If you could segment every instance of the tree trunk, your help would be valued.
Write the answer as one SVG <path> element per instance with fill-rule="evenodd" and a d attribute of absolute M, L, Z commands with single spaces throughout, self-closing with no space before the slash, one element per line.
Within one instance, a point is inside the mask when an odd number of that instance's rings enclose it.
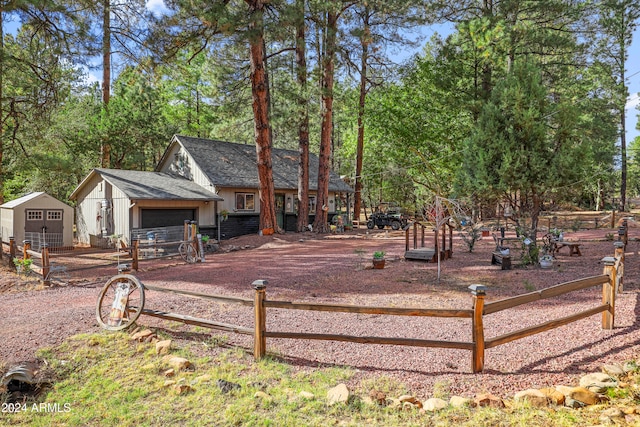
<path fill-rule="evenodd" d="M 272 171 L 272 147 L 269 116 L 269 90 L 267 77 L 263 30 L 263 15 L 264 3 L 260 0 L 245 0 L 251 9 L 251 16 L 250 31 L 254 32 L 250 40 L 250 58 L 251 72 L 250 76 L 252 87 L 255 138 L 259 184 L 260 212 L 260 229 L 264 232 L 281 232 L 277 224 L 275 212 L 275 196 Z"/>
<path fill-rule="evenodd" d="M 309 128 L 308 104 L 306 95 L 307 77 L 305 26 L 304 10 L 305 12 L 305 0 L 296 0 L 297 10 L 298 14 L 296 26 L 296 70 L 298 83 L 300 94 L 298 99 L 299 115 L 298 131 L 299 139 L 298 147 L 299 155 L 298 178 L 298 204 L 297 231 L 301 232 L 307 229 L 309 218 Z"/>
<path fill-rule="evenodd" d="M 361 178 L 363 163 L 364 137 L 364 119 L 366 95 L 368 48 L 370 42 L 369 25 L 368 19 L 369 15 L 367 10 L 364 15 L 365 23 L 364 33 L 361 39 L 361 45 L 362 49 L 361 56 L 360 85 L 360 91 L 358 113 L 357 122 L 358 128 L 356 152 L 355 187 L 353 219 L 359 222 L 361 208 L 362 196 L 362 176 Z"/>
<path fill-rule="evenodd" d="M 111 63 L 110 22 L 110 0 L 104 0 L 103 9 L 103 73 L 102 92 L 103 108 L 105 112 L 107 111 L 110 98 L 110 71 Z M 110 144 L 104 140 L 101 145 L 100 162 L 101 166 L 104 168 L 110 167 Z"/>
<path fill-rule="evenodd" d="M 333 97 L 334 75 L 334 64 L 335 58 L 338 14 L 333 11 L 327 12 L 326 39 L 326 46 L 323 58 L 323 62 L 324 66 L 322 80 L 322 122 L 320 148 L 319 157 L 318 180 L 316 211 L 316 215 L 314 223 L 314 230 L 320 233 L 324 233 L 328 231 L 328 191 L 330 164 L 331 148 L 331 141 L 333 126 Z"/>
<path fill-rule="evenodd" d="M 624 213 L 626 206 L 627 178 L 627 158 L 626 135 L 625 117 L 626 115 L 624 107 L 621 113 L 620 121 L 621 143 L 621 174 L 620 197 L 620 201 L 619 210 Z"/>

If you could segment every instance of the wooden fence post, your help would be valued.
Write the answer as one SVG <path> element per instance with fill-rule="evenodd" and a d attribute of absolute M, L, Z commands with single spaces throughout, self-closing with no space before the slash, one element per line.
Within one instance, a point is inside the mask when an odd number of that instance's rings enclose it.
<path fill-rule="evenodd" d="M 484 353 L 485 347 L 483 325 L 483 314 L 484 300 L 486 292 L 486 287 L 483 285 L 475 284 L 468 287 L 471 291 L 473 299 L 473 305 L 472 334 L 473 349 L 472 354 L 472 367 L 473 373 L 478 373 L 483 370 L 484 362 Z"/>
<path fill-rule="evenodd" d="M 189 240 L 190 220 L 184 220 L 183 231 L 183 241 L 185 241 L 185 242 Z"/>
<path fill-rule="evenodd" d="M 602 314 L 602 329 L 610 330 L 613 329 L 615 313 L 615 288 L 616 280 L 615 257 L 606 257 L 601 260 L 605 264 L 603 274 L 609 276 L 609 280 L 603 284 L 602 297 L 602 302 L 609 305 L 609 309 Z"/>
<path fill-rule="evenodd" d="M 50 281 L 48 275 L 50 271 L 50 262 L 48 244 L 43 242 L 41 255 L 42 257 L 42 274 L 45 287 L 50 285 Z"/>
<path fill-rule="evenodd" d="M 254 359 L 258 360 L 264 357 L 266 353 L 266 338 L 265 334 L 266 326 L 266 311 L 263 303 L 266 297 L 266 286 L 269 282 L 266 280 L 257 280 L 252 283 L 255 290 L 254 303 L 255 326 L 254 327 Z"/>
<path fill-rule="evenodd" d="M 11 263 L 12 265 L 15 270 L 16 266 L 13 262 L 14 259 L 16 255 L 16 250 L 15 239 L 12 235 L 10 238 L 9 236 L 9 251 Z"/>
<path fill-rule="evenodd" d="M 132 258 L 132 269 L 136 271 L 138 271 L 139 265 L 139 240 L 138 238 L 134 238 L 132 242 L 131 254 Z"/>
<path fill-rule="evenodd" d="M 616 217 L 616 213 L 615 209 L 613 209 L 611 214 L 610 227 L 611 228 L 615 228 Z"/>
<path fill-rule="evenodd" d="M 30 259 L 30 255 L 27 251 L 31 250 L 31 241 L 29 240 L 24 240 L 23 243 L 23 259 Z"/>
<path fill-rule="evenodd" d="M 613 256 L 618 260 L 617 265 L 616 276 L 617 282 L 615 292 L 619 293 L 623 292 L 623 280 L 624 272 L 625 250 L 625 242 L 614 242 L 615 251 Z"/>
<path fill-rule="evenodd" d="M 409 236 L 410 228 L 407 228 L 405 231 L 405 252 L 409 251 Z"/>

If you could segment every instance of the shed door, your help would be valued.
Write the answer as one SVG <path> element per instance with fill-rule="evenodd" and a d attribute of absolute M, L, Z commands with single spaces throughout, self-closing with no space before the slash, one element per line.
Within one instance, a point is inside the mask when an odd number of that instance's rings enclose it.
<path fill-rule="evenodd" d="M 150 228 L 170 226 L 183 225 L 185 220 L 191 221 L 196 220 L 196 209 L 141 209 L 141 228 Z"/>
<path fill-rule="evenodd" d="M 25 212 L 25 232 L 43 233 L 43 229 L 49 234 L 54 233 L 63 234 L 63 210 L 59 209 L 27 209 Z"/>

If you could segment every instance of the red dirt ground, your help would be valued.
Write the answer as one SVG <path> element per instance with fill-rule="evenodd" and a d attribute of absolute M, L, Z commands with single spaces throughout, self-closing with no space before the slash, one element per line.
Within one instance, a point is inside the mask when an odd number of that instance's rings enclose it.
<path fill-rule="evenodd" d="M 208 255 L 206 262 L 188 266 L 177 258 L 142 262 L 137 275 L 144 284 L 231 296 L 253 298 L 252 282 L 257 279 L 268 279 L 267 299 L 400 307 L 469 308 L 472 302 L 468 286 L 475 283 L 487 285 L 487 301 L 528 292 L 575 279 L 602 274 L 601 258 L 613 255 L 613 243 L 604 238 L 615 230 L 596 230 L 565 234 L 565 239 L 582 241 L 582 257 L 572 257 L 561 251 L 552 270 L 529 267 L 503 271 L 489 263 L 494 243 L 490 237 L 479 241 L 472 253 L 467 252 L 460 238 L 454 238 L 454 257 L 441 263 L 441 280 L 437 282 L 437 264 L 404 260 L 405 239 L 402 232 L 358 230 L 346 235 L 321 236 L 311 233 L 292 233 L 276 236 L 247 236 L 223 242 L 223 251 Z M 452 393 L 467 394 L 486 390 L 502 395 L 513 390 L 572 382 L 580 373 L 597 370 L 604 363 L 636 359 L 640 342 L 638 261 L 640 230 L 632 228 L 626 253 L 625 288 L 616 301 L 616 328 L 612 331 L 600 330 L 600 314 L 550 331 L 486 350 L 484 374 L 471 374 L 471 352 L 460 350 L 356 344 L 338 342 L 268 339 L 267 350 L 302 370 L 313 366 L 346 365 L 358 370 L 355 379 L 388 375 L 408 384 L 416 394 L 428 396 L 436 383 L 447 385 Z M 0 368 L 34 358 L 36 348 L 58 344 L 74 333 L 99 331 L 94 316 L 95 302 L 101 287 L 116 271 L 117 257 L 112 253 L 78 250 L 55 257 L 55 261 L 67 265 L 73 277 L 70 287 L 42 288 L 36 281 L 26 282 L 5 269 L 0 274 L 0 306 L 3 312 L 0 324 Z M 343 314 L 275 309 L 268 311 L 267 330 L 462 341 L 470 341 L 470 322 L 464 320 Z M 485 316 L 486 338 L 494 337 L 515 329 L 544 322 L 599 304 L 601 289 L 591 289 L 552 300 L 546 300 Z M 148 291 L 145 307 L 207 318 L 220 322 L 252 327 L 252 313 L 245 308 Z M 157 329 L 186 345 L 207 340 L 211 335 L 142 315 L 138 323 Z M 253 348 L 249 338 L 213 331 L 230 345 Z M 387 266 L 382 270 L 371 270 L 371 254 L 379 249 L 387 252 Z"/>

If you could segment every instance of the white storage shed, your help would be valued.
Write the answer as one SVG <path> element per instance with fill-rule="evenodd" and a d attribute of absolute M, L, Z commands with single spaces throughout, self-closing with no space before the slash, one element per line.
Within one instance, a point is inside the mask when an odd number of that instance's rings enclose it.
<path fill-rule="evenodd" d="M 0 205 L 0 217 L 1 237 L 3 242 L 8 243 L 11 236 L 20 247 L 24 240 L 31 240 L 33 250 L 39 250 L 45 241 L 50 248 L 57 247 L 73 247 L 73 219 L 74 211 L 72 207 L 43 192 L 34 192 Z"/>

